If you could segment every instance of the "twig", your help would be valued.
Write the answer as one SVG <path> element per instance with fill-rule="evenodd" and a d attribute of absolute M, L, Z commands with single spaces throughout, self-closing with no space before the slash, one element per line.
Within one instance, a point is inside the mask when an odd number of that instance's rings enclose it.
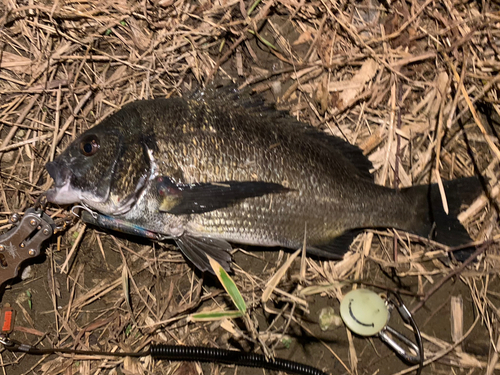
<path fill-rule="evenodd" d="M 471 256 L 458 267 L 444 277 L 438 282 L 429 290 L 418 304 L 411 309 L 411 313 L 415 314 L 435 292 L 441 288 L 448 280 L 454 276 L 458 275 L 471 263 L 481 254 L 488 248 L 491 243 L 492 242 L 488 241 L 478 248 L 476 250 Z"/>
<path fill-rule="evenodd" d="M 71 259 L 74 253 L 78 247 L 85 232 L 86 226 L 86 224 L 83 224 L 77 238 L 76 239 L 68 255 L 67 256 L 65 261 L 61 267 L 61 273 L 67 273 L 66 270 Z"/>
<path fill-rule="evenodd" d="M 33 107 L 36 102 L 39 98 L 41 94 L 37 94 L 33 96 L 33 97 L 26 107 L 23 110 L 16 121 L 16 123 L 22 123 L 29 112 Z M 14 125 L 4 139 L 0 147 L 0 157 L 4 150 L 8 144 L 14 136 L 18 129 L 18 125 Z"/>
<path fill-rule="evenodd" d="M 467 91 L 460 79 L 460 76 L 457 71 L 454 65 L 445 53 L 443 56 L 452 70 L 454 75 L 455 80 L 459 83 L 459 87 L 465 99 L 471 113 L 477 126 L 480 130 L 483 135 L 486 142 L 495 156 L 500 160 L 500 151 L 490 138 L 487 132 L 478 116 Z"/>
<path fill-rule="evenodd" d="M 440 359 L 453 350 L 465 340 L 470 334 L 476 325 L 479 320 L 480 316 L 477 316 L 470 328 L 460 340 L 458 340 L 449 346 L 450 347 L 445 348 L 437 353 L 431 358 L 424 361 L 423 366 L 426 366 Z M 419 364 L 408 368 L 402 371 L 392 374 L 393 375 L 404 375 L 410 373 L 419 368 Z"/>
<path fill-rule="evenodd" d="M 70 117 L 68 118 L 57 136 L 57 140 L 55 142 L 56 145 L 61 141 L 67 129 L 68 129 L 75 117 L 85 104 L 92 94 L 92 91 L 88 91 L 82 98 L 77 105 L 74 110 Z"/>

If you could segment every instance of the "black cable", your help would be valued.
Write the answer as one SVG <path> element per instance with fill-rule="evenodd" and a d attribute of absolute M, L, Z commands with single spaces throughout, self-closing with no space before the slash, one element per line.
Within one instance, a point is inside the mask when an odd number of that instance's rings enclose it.
<path fill-rule="evenodd" d="M 88 355 L 104 356 L 119 357 L 142 357 L 150 355 L 149 350 L 144 351 L 140 352 L 105 352 L 101 351 L 85 350 L 65 348 L 37 348 L 30 345 L 18 343 L 18 342 L 9 339 L 7 344 L 4 342 L 3 344 L 6 349 L 12 352 L 16 352 L 29 354 L 34 355 L 47 355 L 64 353 L 65 354 Z"/>
<path fill-rule="evenodd" d="M 296 362 L 280 358 L 268 358 L 263 355 L 248 352 L 196 346 L 179 346 L 159 344 L 156 345 L 152 344 L 149 350 L 138 352 L 106 352 L 83 350 L 78 350 L 67 348 L 50 348 L 40 349 L 24 344 L 19 343 L 9 339 L 8 342 L 4 342 L 5 348 L 10 351 L 36 355 L 44 355 L 62 353 L 84 355 L 95 355 L 121 357 L 141 357 L 149 355 L 153 358 L 174 361 L 203 362 L 218 363 L 251 367 L 286 372 L 291 374 L 304 375 L 327 375 L 326 373 L 314 367 Z"/>
<path fill-rule="evenodd" d="M 263 355 L 253 353 L 215 348 L 192 346 L 180 346 L 157 344 L 159 345 L 151 345 L 150 350 L 150 355 L 156 359 L 165 359 L 175 361 L 191 361 L 233 364 L 242 366 L 263 368 L 269 370 L 281 371 L 301 375 L 326 375 L 326 373 L 314 367 L 280 358 L 268 358 Z"/>

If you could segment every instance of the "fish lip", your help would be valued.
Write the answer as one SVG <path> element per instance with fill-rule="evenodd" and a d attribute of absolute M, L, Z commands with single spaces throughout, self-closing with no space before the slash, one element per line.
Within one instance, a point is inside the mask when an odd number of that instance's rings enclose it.
<path fill-rule="evenodd" d="M 61 183 L 55 183 L 54 185 L 54 189 L 50 189 L 53 190 L 59 190 L 63 188 L 69 183 L 69 179 L 66 180 Z"/>
<path fill-rule="evenodd" d="M 81 191 L 74 189 L 71 185 L 71 178 L 72 174 L 71 170 L 64 165 L 60 164 L 57 159 L 46 164 L 45 168 L 54 181 L 54 186 L 45 193 L 47 200 L 52 203 L 59 204 L 72 204 L 80 201 L 81 197 Z"/>
<path fill-rule="evenodd" d="M 57 204 L 71 204 L 79 202 L 81 199 L 81 192 L 75 189 L 72 189 L 69 179 L 61 186 L 56 186 L 52 189 L 49 189 L 45 194 L 47 201 Z"/>

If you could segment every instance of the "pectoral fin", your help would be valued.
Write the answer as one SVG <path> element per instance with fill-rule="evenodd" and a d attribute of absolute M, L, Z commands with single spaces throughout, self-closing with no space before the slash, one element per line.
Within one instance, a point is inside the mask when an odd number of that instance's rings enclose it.
<path fill-rule="evenodd" d="M 243 199 L 262 196 L 268 194 L 273 194 L 285 192 L 290 190 L 279 184 L 257 181 L 235 181 L 206 183 L 186 184 L 175 184 L 169 177 L 158 177 L 156 181 L 157 189 L 160 199 L 160 211 L 176 215 L 187 214 L 197 214 L 211 211 L 230 206 Z"/>
<path fill-rule="evenodd" d="M 230 252 L 232 249 L 231 245 L 225 240 L 206 237 L 197 237 L 185 234 L 175 240 L 177 244 L 185 256 L 200 270 L 204 272 L 207 271 L 213 273 L 207 255 L 214 259 L 228 272 L 230 271 L 231 257 Z"/>

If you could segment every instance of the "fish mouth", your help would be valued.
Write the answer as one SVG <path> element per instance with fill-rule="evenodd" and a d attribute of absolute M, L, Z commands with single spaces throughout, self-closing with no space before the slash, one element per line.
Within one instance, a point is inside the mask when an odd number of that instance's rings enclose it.
<path fill-rule="evenodd" d="M 67 168 L 58 164 L 55 160 L 46 164 L 46 168 L 49 174 L 53 179 L 55 184 L 54 188 L 47 191 L 45 195 L 49 202 L 57 204 L 70 204 L 80 202 L 81 198 L 81 191 L 78 190 L 71 186 L 71 171 Z"/>
<path fill-rule="evenodd" d="M 48 201 L 52 203 L 64 205 L 62 204 L 69 204 L 76 203 L 81 201 L 81 192 L 71 187 L 69 180 L 64 185 L 57 187 L 57 186 L 53 189 L 48 190 L 45 195 Z"/>

